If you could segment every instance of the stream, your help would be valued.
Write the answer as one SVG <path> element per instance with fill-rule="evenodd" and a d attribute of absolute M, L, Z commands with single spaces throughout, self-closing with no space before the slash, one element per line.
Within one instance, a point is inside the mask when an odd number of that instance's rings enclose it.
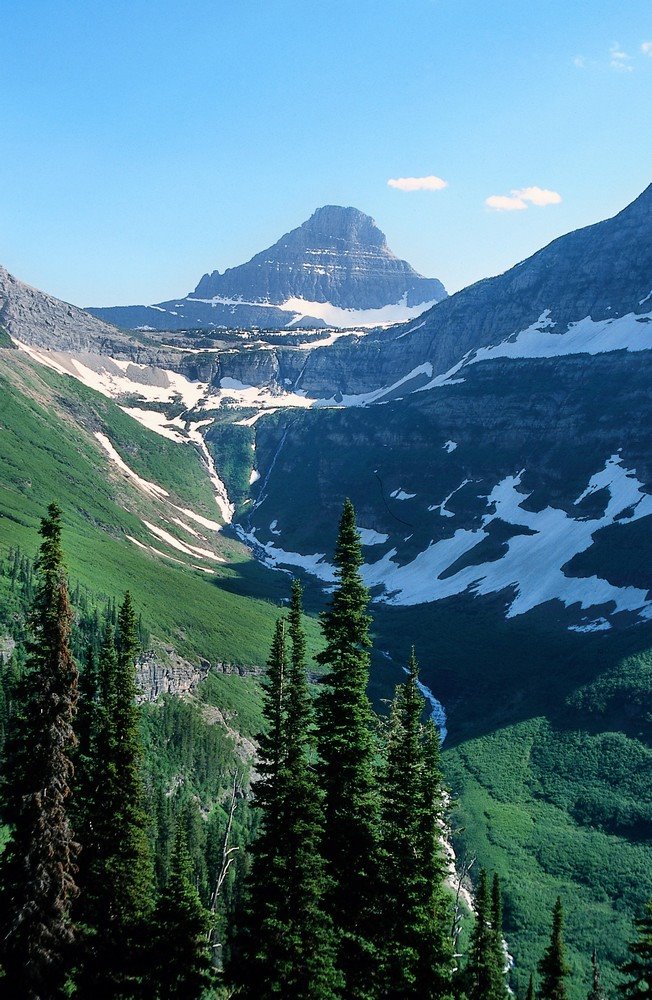
<path fill-rule="evenodd" d="M 422 695 L 426 701 L 430 709 L 430 718 L 439 730 L 441 744 L 443 745 L 447 735 L 447 720 L 445 708 L 440 701 L 436 698 L 431 689 L 420 681 L 417 681 L 418 687 Z M 381 655 L 390 662 L 394 662 L 389 653 L 381 650 Z M 410 672 L 405 665 L 402 669 L 406 674 Z"/>

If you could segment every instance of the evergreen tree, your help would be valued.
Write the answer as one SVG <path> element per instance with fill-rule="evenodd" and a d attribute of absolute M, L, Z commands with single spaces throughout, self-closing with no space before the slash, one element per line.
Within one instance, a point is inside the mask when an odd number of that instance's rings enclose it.
<path fill-rule="evenodd" d="M 492 885 L 492 928 L 495 953 L 495 961 L 497 969 L 501 971 L 500 979 L 496 976 L 496 988 L 494 994 L 494 1000 L 508 1000 L 509 996 L 506 980 L 506 954 L 503 933 L 503 911 L 502 892 L 498 874 L 494 873 Z"/>
<path fill-rule="evenodd" d="M 327 901 L 332 920 L 339 932 L 338 965 L 345 977 L 345 995 L 360 999 L 374 996 L 377 984 L 378 960 L 376 941 L 379 935 L 376 894 L 379 876 L 379 806 L 374 760 L 375 749 L 372 728 L 372 711 L 366 691 L 369 676 L 370 620 L 367 611 L 369 596 L 360 576 L 362 560 L 360 536 L 356 528 L 354 507 L 346 499 L 340 523 L 334 559 L 338 584 L 327 609 L 322 615 L 322 630 L 327 645 L 317 658 L 328 670 L 318 702 L 318 741 L 321 786 L 323 790 L 325 829 L 322 848 L 330 884 Z"/>
<path fill-rule="evenodd" d="M 621 993 L 626 997 L 638 1000 L 652 1000 L 652 899 L 647 905 L 645 914 L 634 922 L 638 935 L 637 939 L 628 946 L 630 957 L 621 970 L 628 978 L 626 982 L 620 986 Z"/>
<path fill-rule="evenodd" d="M 302 587 L 296 579 L 293 583 L 289 619 L 289 633 L 291 648 L 287 685 L 284 784 L 283 849 L 287 857 L 287 904 L 291 919 L 286 932 L 285 945 L 288 963 L 292 969 L 291 979 L 286 983 L 286 996 L 316 1000 L 338 996 L 342 978 L 335 970 L 335 941 L 332 923 L 324 909 L 325 865 L 320 853 L 323 834 L 322 804 L 315 768 L 316 744 L 313 705 L 307 682 L 306 643 L 302 620 Z"/>
<path fill-rule="evenodd" d="M 296 1000 L 334 1000 L 338 995 L 339 977 L 334 968 L 334 945 L 332 927 L 323 909 L 324 867 L 319 852 L 322 833 L 320 799 L 312 763 L 314 744 L 311 700 L 307 684 L 300 584 L 293 583 L 289 625 L 292 653 L 288 663 L 284 621 L 278 622 L 268 668 L 265 714 L 270 729 L 261 742 L 261 781 L 255 786 L 256 800 L 262 812 L 262 829 L 254 846 L 246 909 L 232 964 L 232 976 L 242 987 L 243 995 L 253 1000 L 280 997 Z"/>
<path fill-rule="evenodd" d="M 525 1000 L 536 1000 L 536 993 L 534 983 L 534 978 L 532 974 L 530 974 L 529 982 Z"/>
<path fill-rule="evenodd" d="M 418 689 L 418 665 L 413 650 L 406 684 L 398 686 L 392 706 L 382 798 L 382 851 L 383 963 L 382 968 L 383 996 L 394 998 L 439 998 L 451 996 L 452 963 L 451 918 L 444 889 L 444 866 L 442 858 L 443 791 L 439 757 L 439 734 L 431 722 L 427 728 L 420 724 L 425 702 Z"/>
<path fill-rule="evenodd" d="M 192 864 L 182 828 L 177 831 L 167 883 L 157 902 L 152 921 L 152 940 L 151 963 L 148 973 L 148 984 L 156 1000 L 199 1000 L 211 984 L 213 977 L 207 944 L 208 914 L 202 905 L 197 891 L 193 884 Z"/>
<path fill-rule="evenodd" d="M 496 945 L 496 929 L 492 920 L 497 914 L 494 900 L 490 894 L 486 872 L 481 870 L 475 897 L 475 922 L 471 939 L 469 959 L 466 972 L 468 1000 L 501 1000 L 506 994 L 504 959 L 502 948 L 499 957 Z"/>
<path fill-rule="evenodd" d="M 251 998 L 280 995 L 284 970 L 279 970 L 279 957 L 282 943 L 286 869 L 281 847 L 284 832 L 282 827 L 283 811 L 281 780 L 285 757 L 284 723 L 287 662 L 285 623 L 280 618 L 276 625 L 265 680 L 263 712 L 266 728 L 259 741 L 258 778 L 253 786 L 254 802 L 261 814 L 261 823 L 258 835 L 251 847 L 252 862 L 245 893 L 245 902 L 234 940 L 229 975 L 239 985 L 243 996 Z"/>
<path fill-rule="evenodd" d="M 540 995 L 543 1000 L 567 1000 L 568 995 L 566 989 L 565 980 L 570 974 L 570 970 L 566 963 L 563 936 L 563 909 L 561 900 L 558 896 L 553 909 L 552 931 L 550 944 L 539 964 L 541 979 Z"/>
<path fill-rule="evenodd" d="M 97 662 L 93 645 L 89 643 L 86 652 L 85 666 L 80 676 L 79 689 L 79 698 L 76 725 L 77 745 L 75 756 L 75 785 L 74 824 L 77 838 L 83 847 L 90 818 L 88 808 L 92 798 L 93 764 L 99 717 L 99 678 Z M 80 885 L 83 880 L 84 854 L 83 849 L 80 861 Z"/>
<path fill-rule="evenodd" d="M 118 621 L 119 650 L 114 647 L 112 621 L 107 619 L 99 663 L 99 717 L 93 760 L 92 790 L 84 867 L 85 875 L 80 917 L 86 928 L 78 988 L 81 997 L 96 997 L 100 985 L 116 998 L 135 996 L 143 971 L 148 919 L 153 905 L 153 871 L 149 848 L 142 776 L 142 751 L 136 695 L 134 659 L 137 647 L 135 617 L 129 593 L 120 609 Z"/>
<path fill-rule="evenodd" d="M 601 983 L 601 976 L 595 948 L 594 948 L 591 959 L 592 965 L 592 987 L 588 995 L 587 1000 L 607 1000 L 606 994 Z"/>
<path fill-rule="evenodd" d="M 6 777 L 2 789 L 2 820 L 11 827 L 11 839 L 0 860 L 0 949 L 5 978 L 0 984 L 2 994 L 16 998 L 55 997 L 64 980 L 65 956 L 73 938 L 70 910 L 76 891 L 76 848 L 69 815 L 75 741 L 73 726 L 77 700 L 78 672 L 70 650 L 72 617 L 65 575 L 61 542 L 61 509 L 52 503 L 40 527 L 42 541 L 36 566 L 37 586 L 30 617 L 31 634 L 27 669 L 18 689 L 7 747 Z"/>

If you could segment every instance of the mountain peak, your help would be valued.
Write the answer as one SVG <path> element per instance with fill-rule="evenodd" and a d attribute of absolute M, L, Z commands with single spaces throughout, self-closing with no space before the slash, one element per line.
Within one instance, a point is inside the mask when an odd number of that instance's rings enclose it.
<path fill-rule="evenodd" d="M 388 247 L 385 235 L 370 216 L 352 206 L 325 205 L 316 209 L 308 219 L 244 264 L 203 275 L 193 292 L 184 298 L 147 306 L 100 309 L 91 309 L 92 313 L 122 326 L 156 329 L 181 329 L 195 327 L 238 326 L 285 327 L 299 324 L 312 326 L 369 327 L 392 324 L 413 318 L 447 295 L 439 279 L 423 277 L 406 261 L 396 257 Z"/>
<path fill-rule="evenodd" d="M 377 225 L 374 219 L 357 208 L 332 205 L 326 205 L 315 210 L 308 220 L 301 225 L 298 229 L 322 236 L 345 240 L 354 244 L 367 244 L 371 246 L 388 249 L 385 235 Z"/>

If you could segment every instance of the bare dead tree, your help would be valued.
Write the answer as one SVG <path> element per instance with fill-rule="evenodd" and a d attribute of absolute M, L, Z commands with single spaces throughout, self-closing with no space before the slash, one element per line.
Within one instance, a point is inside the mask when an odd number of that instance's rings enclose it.
<path fill-rule="evenodd" d="M 454 956 L 459 957 L 459 941 L 462 925 L 462 916 L 460 902 L 461 895 L 463 887 L 463 881 L 468 877 L 473 866 L 476 860 L 475 855 L 469 859 L 463 861 L 459 869 L 456 869 L 457 875 L 457 882 L 453 915 L 453 921 L 451 930 L 454 950 Z"/>
<path fill-rule="evenodd" d="M 234 772 L 227 823 L 222 844 L 221 864 L 210 901 L 209 910 L 212 917 L 207 935 L 207 940 L 210 947 L 215 950 L 222 948 L 220 943 L 215 941 L 215 922 L 214 918 L 217 908 L 218 900 L 229 870 L 240 847 L 230 845 L 230 841 L 234 816 L 236 808 L 239 789 L 237 772 Z"/>

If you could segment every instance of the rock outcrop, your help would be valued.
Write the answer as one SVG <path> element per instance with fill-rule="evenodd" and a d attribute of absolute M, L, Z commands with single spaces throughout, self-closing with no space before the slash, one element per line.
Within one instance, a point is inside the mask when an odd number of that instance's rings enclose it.
<path fill-rule="evenodd" d="M 171 645 L 161 645 L 157 648 L 145 651 L 141 654 L 136 662 L 136 682 L 140 693 L 139 700 L 145 702 L 152 702 L 162 695 L 169 694 L 179 696 L 192 694 L 207 677 L 210 671 L 241 676 L 257 676 L 263 673 L 262 667 L 254 666 L 245 666 L 222 662 L 212 663 L 204 659 L 194 663 L 180 656 Z M 0 640 L 0 659 L 3 653 L 3 640 Z"/>
<path fill-rule="evenodd" d="M 207 676 L 210 669 L 210 662 L 202 660 L 196 665 L 183 658 L 170 646 L 164 646 L 157 650 L 148 650 L 139 657 L 136 664 L 136 682 L 140 693 L 139 700 L 150 702 L 165 694 L 184 695 L 192 693 Z"/>

